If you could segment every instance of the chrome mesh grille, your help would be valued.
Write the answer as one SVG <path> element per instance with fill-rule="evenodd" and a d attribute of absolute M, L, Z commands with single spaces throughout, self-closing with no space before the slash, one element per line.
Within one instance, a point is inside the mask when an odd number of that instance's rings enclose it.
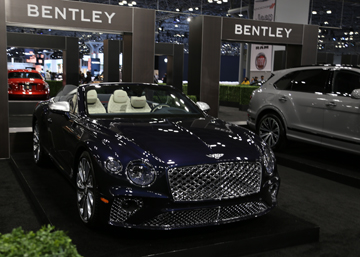
<path fill-rule="evenodd" d="M 248 217 L 255 216 L 264 212 L 270 208 L 264 203 L 262 202 L 248 202 L 244 203 L 222 207 L 192 210 L 169 212 L 158 215 L 158 216 L 143 225 L 150 227 L 173 228 L 178 228 L 192 226 L 199 226 L 209 224 L 224 223 L 239 220 Z"/>
<path fill-rule="evenodd" d="M 239 162 L 223 162 L 223 163 L 199 165 L 193 166 L 169 168 L 168 173 L 168 177 L 171 191 L 174 201 L 191 201 L 216 200 L 240 197 L 260 192 L 261 180 L 261 163 Z"/>
<path fill-rule="evenodd" d="M 124 222 L 132 215 L 137 212 L 141 208 L 143 204 L 141 200 L 130 198 L 132 199 L 122 198 L 115 198 L 110 211 L 110 221 L 113 222 L 120 222 L 120 223 Z M 137 208 L 133 208 L 130 210 L 124 209 L 123 204 L 127 201 L 132 201 L 136 202 L 137 206 Z"/>

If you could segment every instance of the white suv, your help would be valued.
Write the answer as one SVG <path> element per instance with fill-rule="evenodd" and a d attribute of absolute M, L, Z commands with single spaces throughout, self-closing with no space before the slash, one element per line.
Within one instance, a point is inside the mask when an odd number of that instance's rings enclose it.
<path fill-rule="evenodd" d="M 274 149 L 278 149 L 283 146 L 287 138 L 316 144 L 360 154 L 360 68 L 332 65 L 323 66 L 313 66 L 289 69 L 277 71 L 258 89 L 253 92 L 248 111 L 248 126 L 257 132 L 264 141 Z"/>

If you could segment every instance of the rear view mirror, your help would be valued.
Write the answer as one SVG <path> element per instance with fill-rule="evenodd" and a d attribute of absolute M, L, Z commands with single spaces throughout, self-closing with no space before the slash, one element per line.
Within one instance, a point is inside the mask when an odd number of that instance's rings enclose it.
<path fill-rule="evenodd" d="M 360 99 L 360 89 L 354 89 L 351 94 L 351 97 L 355 99 Z"/>

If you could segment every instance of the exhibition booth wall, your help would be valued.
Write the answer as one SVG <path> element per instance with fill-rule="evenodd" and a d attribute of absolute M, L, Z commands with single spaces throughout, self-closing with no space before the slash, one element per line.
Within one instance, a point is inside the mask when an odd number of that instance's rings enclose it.
<path fill-rule="evenodd" d="M 95 31 L 109 33 L 123 33 L 123 40 L 104 40 L 104 81 L 119 81 L 118 65 L 119 61 L 119 53 L 123 50 L 123 75 L 122 80 L 126 82 L 153 82 L 154 76 L 154 65 L 155 55 L 166 55 L 168 59 L 167 69 L 169 82 L 181 90 L 182 76 L 184 58 L 182 45 L 162 44 L 155 45 L 155 10 L 96 4 L 72 1 L 42 0 L 31 1 L 27 0 L 0 0 L 0 32 L 3 36 L 0 41 L 0 48 L 5 57 L 7 45 L 39 47 L 63 49 L 64 59 L 64 67 L 63 84 L 77 84 L 79 68 L 78 39 L 70 37 L 59 38 L 54 36 L 47 38 L 15 33 L 6 33 L 6 26 L 36 27 L 77 31 Z M 316 54 L 318 26 L 281 23 L 206 16 L 198 16 L 190 23 L 189 40 L 189 47 L 188 94 L 197 96 L 198 100 L 205 101 L 211 106 L 210 115 L 217 117 L 219 106 L 219 89 L 221 56 L 220 52 L 221 42 L 226 41 L 286 45 L 286 67 L 316 63 Z M 4 146 L 0 150 L 0 158 L 9 158 L 8 101 L 6 87 L 4 87 L 0 105 L 4 122 L 0 126 L 0 143 Z M 0 80 L 7 85 L 7 57 L 1 60 Z M 175 74 L 174 71 L 182 71 Z"/>

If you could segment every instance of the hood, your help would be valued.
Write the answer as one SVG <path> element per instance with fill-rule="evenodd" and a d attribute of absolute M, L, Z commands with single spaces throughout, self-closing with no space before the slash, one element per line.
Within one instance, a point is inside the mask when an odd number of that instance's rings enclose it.
<path fill-rule="evenodd" d="M 171 166 L 176 165 L 183 166 L 204 163 L 212 163 L 233 160 L 255 161 L 259 159 L 260 154 L 258 144 L 253 133 L 247 130 L 214 118 L 206 117 L 208 118 L 202 118 L 179 120 L 167 120 L 169 119 L 146 121 L 148 122 L 132 120 L 132 122 L 127 121 L 103 123 L 109 129 L 115 133 L 123 136 L 127 138 L 143 150 L 159 158 L 165 163 Z"/>

